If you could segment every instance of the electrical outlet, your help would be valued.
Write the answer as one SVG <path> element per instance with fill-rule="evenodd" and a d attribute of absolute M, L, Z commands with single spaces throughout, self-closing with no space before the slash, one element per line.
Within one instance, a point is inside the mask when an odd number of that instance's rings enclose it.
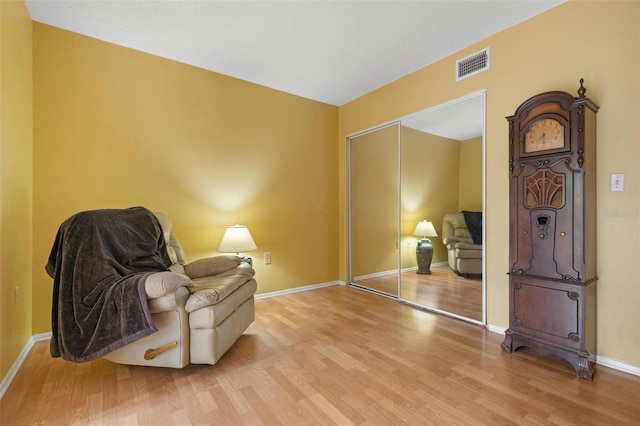
<path fill-rule="evenodd" d="M 271 253 L 269 252 L 265 252 L 264 255 L 264 264 L 266 265 L 271 264 Z"/>

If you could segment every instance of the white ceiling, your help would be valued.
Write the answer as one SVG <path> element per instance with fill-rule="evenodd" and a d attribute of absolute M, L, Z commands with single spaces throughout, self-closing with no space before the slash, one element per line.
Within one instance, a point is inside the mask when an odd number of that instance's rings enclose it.
<path fill-rule="evenodd" d="M 465 141 L 474 138 L 482 136 L 484 132 L 485 114 L 484 115 L 485 101 L 484 93 L 480 92 L 466 96 L 405 116 L 400 119 L 402 126 L 409 127 L 421 131 L 443 137 L 460 141 Z"/>
<path fill-rule="evenodd" d="M 123 1 L 101 0 L 25 0 L 33 20 L 98 39 L 157 55 L 304 97 L 339 106 L 436 61 L 502 30 L 558 5 L 565 0 L 372 1 L 233 1 L 133 0 Z"/>

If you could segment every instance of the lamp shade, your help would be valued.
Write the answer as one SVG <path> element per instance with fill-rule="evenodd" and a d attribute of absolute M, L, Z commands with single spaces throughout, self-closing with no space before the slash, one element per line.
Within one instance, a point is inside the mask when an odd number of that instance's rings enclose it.
<path fill-rule="evenodd" d="M 438 236 L 432 223 L 425 220 L 418 222 L 418 223 L 413 233 L 414 236 L 420 236 L 424 238 L 429 237 L 436 237 Z"/>
<path fill-rule="evenodd" d="M 247 227 L 245 226 L 236 224 L 227 228 L 224 234 L 218 250 L 221 253 L 237 253 L 257 250 L 257 247 Z"/>

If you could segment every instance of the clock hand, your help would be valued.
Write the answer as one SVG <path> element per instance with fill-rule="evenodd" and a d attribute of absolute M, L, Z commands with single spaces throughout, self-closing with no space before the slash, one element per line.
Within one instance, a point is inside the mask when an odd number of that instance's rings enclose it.
<path fill-rule="evenodd" d="M 540 139 L 542 144 L 544 145 L 546 141 L 545 142 L 546 137 L 546 133 L 542 133 L 539 139 Z"/>

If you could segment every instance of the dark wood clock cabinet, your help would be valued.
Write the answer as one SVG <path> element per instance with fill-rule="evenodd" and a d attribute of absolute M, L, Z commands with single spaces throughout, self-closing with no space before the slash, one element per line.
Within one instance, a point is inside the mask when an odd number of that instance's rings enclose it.
<path fill-rule="evenodd" d="M 510 215 L 509 326 L 501 349 L 511 353 L 522 346 L 530 347 L 545 355 L 555 355 L 569 362 L 580 377 L 591 380 L 595 363 L 596 327 L 596 234 L 595 129 L 598 106 L 585 96 L 586 90 L 581 79 L 577 97 L 562 91 L 547 92 L 532 97 L 521 104 L 513 116 L 507 117 L 509 123 L 510 147 L 509 174 L 510 178 L 509 195 Z"/>

